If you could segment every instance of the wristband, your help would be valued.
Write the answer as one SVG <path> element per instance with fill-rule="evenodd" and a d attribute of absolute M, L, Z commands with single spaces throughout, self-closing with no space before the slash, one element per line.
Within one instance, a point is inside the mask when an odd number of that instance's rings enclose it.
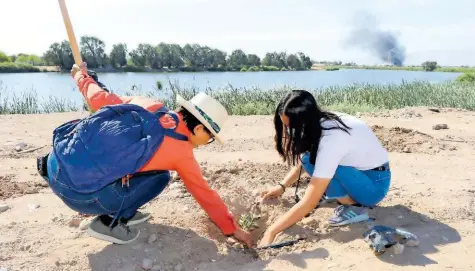
<path fill-rule="evenodd" d="M 282 187 L 284 192 L 285 192 L 286 189 L 284 185 L 280 183 L 278 184 Z"/>

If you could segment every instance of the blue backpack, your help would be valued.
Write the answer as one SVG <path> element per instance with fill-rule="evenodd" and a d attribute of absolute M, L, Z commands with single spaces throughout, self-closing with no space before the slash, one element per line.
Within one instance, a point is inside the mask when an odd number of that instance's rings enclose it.
<path fill-rule="evenodd" d="M 59 168 L 58 177 L 72 189 L 82 193 L 89 193 L 94 192 L 124 177 L 132 175 L 142 168 L 152 157 L 158 149 L 166 136 L 185 141 L 189 139 L 184 135 L 179 134 L 175 131 L 179 121 L 175 113 L 164 107 L 153 113 L 146 110 L 141 106 L 130 104 L 120 104 L 103 107 L 95 113 L 83 119 L 70 121 L 63 124 L 55 129 L 53 133 L 53 150 L 57 160 Z M 172 129 L 163 128 L 158 119 L 165 114 L 169 114 L 174 118 L 177 125 Z"/>

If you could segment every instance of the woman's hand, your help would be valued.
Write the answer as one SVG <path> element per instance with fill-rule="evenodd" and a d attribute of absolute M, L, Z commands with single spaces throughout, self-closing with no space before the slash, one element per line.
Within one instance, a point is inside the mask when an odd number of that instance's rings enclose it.
<path fill-rule="evenodd" d="M 276 234 L 274 234 L 270 231 L 268 229 L 264 234 L 264 235 L 259 244 L 259 247 L 267 246 L 273 243 L 276 236 Z"/>
<path fill-rule="evenodd" d="M 243 230 L 239 227 L 238 227 L 236 231 L 233 233 L 233 237 L 240 241 L 241 243 L 245 244 L 248 248 L 252 248 L 253 246 L 252 242 L 252 238 L 251 234 Z"/>
<path fill-rule="evenodd" d="M 281 186 L 274 186 L 274 187 L 267 189 L 261 192 L 261 199 L 264 200 L 272 199 L 280 197 L 283 194 L 284 190 Z"/>
<path fill-rule="evenodd" d="M 330 179 L 326 179 L 318 178 L 313 177 L 310 182 L 307 188 L 304 196 L 299 203 L 295 204 L 288 212 L 278 218 L 267 230 L 261 242 L 261 245 L 264 245 L 272 243 L 276 235 L 291 226 L 298 222 L 302 219 L 312 210 L 316 207 L 324 192 L 327 188 L 329 183 L 330 183 Z"/>

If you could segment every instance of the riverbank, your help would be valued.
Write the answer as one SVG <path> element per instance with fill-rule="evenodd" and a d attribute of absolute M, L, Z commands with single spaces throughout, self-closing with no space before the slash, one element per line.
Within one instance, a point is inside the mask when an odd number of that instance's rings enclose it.
<path fill-rule="evenodd" d="M 4 63 L 0 63 L 0 73 L 27 73 L 42 72 L 43 70 L 39 67 L 28 64 L 22 64 L 16 63 L 6 62 Z"/>
<path fill-rule="evenodd" d="M 331 65 L 329 66 L 325 66 L 325 69 L 356 69 L 379 70 L 394 70 L 417 71 L 424 71 L 423 67 L 419 66 L 401 66 L 403 67 L 395 66 L 375 66 L 357 65 L 353 66 L 335 65 Z M 434 72 L 444 72 L 465 73 L 474 73 L 475 71 L 475 67 L 439 67 L 434 70 Z"/>
<path fill-rule="evenodd" d="M 280 68 L 273 66 L 246 66 L 238 68 L 232 67 L 219 67 L 209 68 L 193 67 L 165 68 L 155 69 L 148 67 L 128 66 L 117 68 L 110 67 L 104 68 L 95 68 L 93 70 L 99 73 L 121 73 L 126 72 L 149 73 L 165 73 L 188 72 L 248 72 L 271 71 L 302 71 L 306 69 L 298 69 Z M 42 72 L 54 72 L 69 73 L 70 69 L 63 69 L 57 66 L 35 66 L 27 64 L 9 63 L 0 63 L 0 73 L 19 73 Z M 355 66 L 333 65 L 315 65 L 309 70 L 318 71 L 336 71 L 344 69 L 384 70 L 425 71 L 421 66 L 404 66 L 400 67 L 396 66 L 371 66 L 359 65 Z M 475 73 L 475 67 L 438 67 L 433 72 L 471 73 Z"/>
<path fill-rule="evenodd" d="M 280 68 L 273 66 L 258 66 L 230 67 L 212 67 L 208 68 L 196 67 L 164 68 L 156 69 L 148 67 L 130 66 L 125 66 L 123 67 L 115 68 L 111 67 L 101 68 L 97 68 L 91 69 L 99 73 L 121 73 L 126 72 L 149 73 L 164 73 L 187 72 L 243 72 L 276 71 L 305 71 L 306 69 Z M 11 63 L 0 63 L 0 73 L 20 73 L 43 72 L 48 72 L 69 73 L 71 69 L 64 69 L 58 66 L 35 66 L 27 64 Z"/>
<path fill-rule="evenodd" d="M 378 84 L 356 84 L 345 86 L 333 86 L 311 90 L 321 105 L 326 108 L 348 113 L 367 112 L 396 109 L 411 106 L 423 106 L 446 107 L 475 110 L 475 84 L 471 83 L 449 82 L 434 84 L 427 82 L 415 82 L 382 85 Z M 273 89 L 247 88 L 234 88 L 230 86 L 224 89 L 207 89 L 206 92 L 218 99 L 227 109 L 231 115 L 267 115 L 272 114 L 278 101 L 292 88 L 284 87 Z M 82 109 L 83 105 L 76 104 L 71 100 L 54 97 L 40 98 L 34 89 L 26 90 L 21 93 L 12 93 L 0 83 L 0 114 L 29 114 L 63 112 L 77 111 Z M 192 88 L 183 88 L 176 83 L 170 82 L 162 88 L 157 88 L 153 91 L 143 91 L 137 88 L 120 94 L 127 95 L 144 95 L 162 100 L 171 108 L 177 107 L 174 98 L 176 93 L 186 98 L 190 98 L 199 90 Z"/>

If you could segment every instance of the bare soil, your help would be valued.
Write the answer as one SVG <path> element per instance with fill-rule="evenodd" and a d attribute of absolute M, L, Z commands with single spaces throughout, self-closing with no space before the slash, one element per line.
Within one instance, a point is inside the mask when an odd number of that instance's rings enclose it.
<path fill-rule="evenodd" d="M 407 108 L 388 112 L 365 114 L 360 117 L 368 122 L 389 151 L 393 176 L 390 192 L 379 206 L 369 212 L 376 221 L 339 228 L 329 228 L 327 220 L 336 205 L 326 205 L 316 210 L 308 217 L 278 236 L 278 241 L 307 238 L 295 245 L 279 249 L 249 250 L 223 236 L 217 227 L 212 223 L 187 191 L 179 178 L 175 178 L 166 191 L 142 208 L 154 214 L 151 220 L 139 226 L 142 234 L 135 243 L 123 246 L 110 244 L 90 237 L 80 228 L 80 224 L 93 218 L 73 212 L 58 199 L 36 173 L 36 156 L 50 150 L 52 129 L 64 121 L 83 116 L 79 113 L 31 115 L 0 116 L 0 205 L 5 204 L 10 208 L 0 214 L 0 269 L 17 270 L 139 270 L 143 259 L 152 259 L 155 270 L 365 270 L 370 268 L 381 270 L 474 270 L 475 232 L 475 155 L 475 113 L 442 108 L 439 113 L 423 108 Z M 232 117 L 224 129 L 229 144 L 222 146 L 213 144 L 196 150 L 196 155 L 211 186 L 217 190 L 237 218 L 242 214 L 252 214 L 257 218 L 255 227 L 251 231 L 256 241 L 273 221 L 295 204 L 293 188 L 288 189 L 281 199 L 265 203 L 259 203 L 258 194 L 264 188 L 278 183 L 288 171 L 288 166 L 282 163 L 273 147 L 272 117 L 268 116 Z M 420 238 L 420 245 L 414 248 L 406 247 L 403 254 L 397 255 L 391 250 L 379 257 L 374 255 L 362 238 L 363 231 L 374 224 L 405 228 Z M 19 154 L 14 146 L 24 142 L 24 151 L 46 146 L 37 150 Z M 450 129 L 432 130 L 435 124 L 447 124 Z M 301 192 L 305 189 L 307 179 L 303 178 Z M 152 234 L 157 238 L 151 243 L 147 242 Z"/>

